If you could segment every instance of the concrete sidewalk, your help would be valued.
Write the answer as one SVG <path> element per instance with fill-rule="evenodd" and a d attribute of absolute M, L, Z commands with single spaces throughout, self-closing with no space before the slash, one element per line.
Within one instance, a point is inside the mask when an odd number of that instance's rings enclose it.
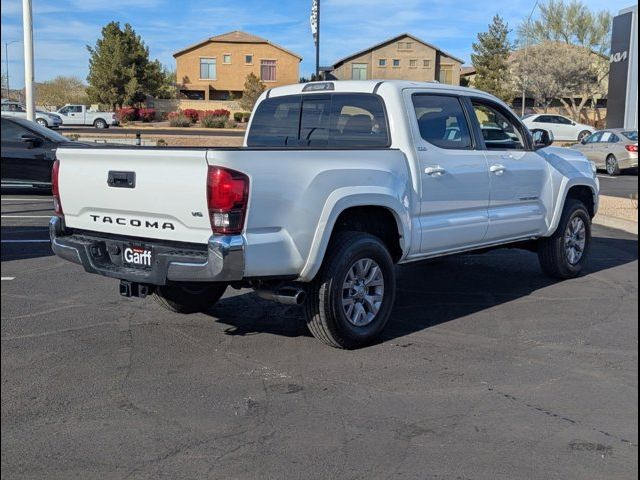
<path fill-rule="evenodd" d="M 622 230 L 637 235 L 638 233 L 638 198 L 636 193 L 632 198 L 623 198 L 601 195 L 598 213 L 592 222 L 605 226 Z"/>

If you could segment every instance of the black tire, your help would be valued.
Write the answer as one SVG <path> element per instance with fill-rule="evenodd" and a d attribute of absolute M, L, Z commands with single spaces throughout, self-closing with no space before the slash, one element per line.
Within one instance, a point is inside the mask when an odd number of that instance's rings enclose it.
<path fill-rule="evenodd" d="M 591 132 L 587 130 L 583 130 L 578 134 L 577 141 L 580 142 L 585 138 L 590 135 L 591 135 Z"/>
<path fill-rule="evenodd" d="M 205 283 L 201 284 L 194 283 L 190 284 L 157 286 L 155 290 L 153 296 L 156 302 L 168 310 L 174 312 L 187 314 L 205 311 L 212 307 L 222 296 L 227 288 L 227 284 L 211 284 Z"/>
<path fill-rule="evenodd" d="M 41 118 L 37 118 L 39 119 L 36 119 L 36 123 L 37 123 L 43 127 L 48 128 L 48 123 L 45 119 Z"/>
<path fill-rule="evenodd" d="M 106 121 L 102 119 L 96 119 L 94 122 L 94 127 L 100 129 L 106 129 L 108 126 Z"/>
<path fill-rule="evenodd" d="M 611 154 L 607 156 L 605 164 L 605 168 L 607 172 L 608 175 L 612 176 L 616 176 L 620 174 L 620 169 L 619 164 L 616 158 L 613 154 Z"/>
<path fill-rule="evenodd" d="M 374 341 L 384 328 L 392 311 L 395 298 L 395 273 L 393 261 L 385 245 L 379 238 L 369 234 L 358 232 L 340 232 L 333 238 L 326 255 L 322 268 L 307 290 L 308 296 L 304 306 L 307 325 L 314 337 L 332 347 L 349 349 L 361 347 Z M 369 312 L 372 317 L 365 325 L 357 325 L 349 320 L 343 306 L 344 284 L 348 274 L 355 268 L 358 261 L 366 262 L 366 260 L 373 261 L 371 273 L 378 267 L 382 277 L 382 290 L 369 290 L 379 288 L 380 276 L 376 274 L 376 286 L 360 285 L 349 290 L 354 292 L 354 297 L 349 296 L 348 300 L 361 311 L 370 308 L 371 303 L 362 298 L 355 299 L 355 288 L 360 288 L 358 295 L 375 294 L 381 296 L 381 303 L 378 307 L 377 313 Z M 365 281 L 363 272 L 363 278 L 355 282 Z"/>
<path fill-rule="evenodd" d="M 591 241 L 591 218 L 585 205 L 577 199 L 567 199 L 564 208 L 558 227 L 552 236 L 539 240 L 538 255 L 542 270 L 550 277 L 562 279 L 576 278 L 581 272 L 589 253 Z M 575 218 L 584 225 L 584 245 L 579 259 L 572 261 L 570 257 L 568 242 L 575 242 L 573 238 L 567 238 L 568 230 Z"/>

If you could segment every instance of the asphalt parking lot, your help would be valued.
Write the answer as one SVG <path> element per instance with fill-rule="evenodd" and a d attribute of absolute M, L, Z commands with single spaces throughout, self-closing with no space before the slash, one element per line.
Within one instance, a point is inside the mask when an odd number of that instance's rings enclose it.
<path fill-rule="evenodd" d="M 622 198 L 631 198 L 634 194 L 637 199 L 638 191 L 638 170 L 625 172 L 618 176 L 612 177 L 606 174 L 599 173 L 598 176 L 600 183 L 600 194 L 605 195 Z"/>
<path fill-rule="evenodd" d="M 399 293 L 391 321 L 380 344 L 356 351 L 339 351 L 322 345 L 307 334 L 300 309 L 263 301 L 249 291 L 228 290 L 224 299 L 208 313 L 180 316 L 165 311 L 151 300 L 120 298 L 115 280 L 87 274 L 80 268 L 51 255 L 45 227 L 51 211 L 50 196 L 29 191 L 2 191 L 2 478 L 90 478 L 361 479 L 384 478 L 421 479 L 637 479 L 638 456 L 638 237 L 594 225 L 593 253 L 585 276 L 558 284 L 541 275 L 535 254 L 505 249 L 479 255 L 467 255 L 399 268 Z"/>

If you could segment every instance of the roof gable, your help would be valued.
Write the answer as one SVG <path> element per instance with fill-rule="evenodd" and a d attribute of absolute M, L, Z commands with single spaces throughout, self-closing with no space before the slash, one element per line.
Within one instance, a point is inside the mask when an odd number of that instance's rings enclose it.
<path fill-rule="evenodd" d="M 207 44 L 212 43 L 238 43 L 261 44 L 267 44 L 272 46 L 301 60 L 303 60 L 301 56 L 291 51 L 268 40 L 246 32 L 237 30 L 208 38 L 197 43 L 175 52 L 172 56 L 176 57 Z"/>
<path fill-rule="evenodd" d="M 370 47 L 352 54 L 339 60 L 333 65 L 334 69 L 351 59 L 382 47 L 388 44 L 395 42 L 404 38 L 409 38 L 433 49 L 439 52 L 443 55 L 463 64 L 464 61 L 442 50 L 436 46 L 425 41 L 409 33 L 403 33 L 401 34 L 383 41 Z"/>

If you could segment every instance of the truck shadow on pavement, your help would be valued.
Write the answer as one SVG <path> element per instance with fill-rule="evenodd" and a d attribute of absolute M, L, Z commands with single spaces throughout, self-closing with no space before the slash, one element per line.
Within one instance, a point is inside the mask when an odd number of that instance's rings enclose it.
<path fill-rule="evenodd" d="M 2 245 L 0 251 L 1 262 L 4 263 L 9 261 L 30 259 L 34 258 L 45 257 L 54 255 L 51 249 L 49 238 L 48 227 L 34 226 L 3 226 L 1 228 Z"/>
<path fill-rule="evenodd" d="M 539 266 L 537 255 L 517 249 L 501 249 L 487 253 L 455 256 L 398 267 L 397 272 L 398 287 L 395 307 L 388 324 L 379 341 L 383 343 L 447 322 L 495 307 L 529 295 L 559 282 L 544 275 Z M 310 336 L 305 324 L 302 308 L 281 305 L 261 299 L 252 293 L 242 293 L 221 300 L 208 314 L 219 322 L 230 326 L 224 331 L 228 335 L 244 336 L 265 333 L 289 337 Z M 616 238 L 594 237 L 590 259 L 582 279 L 594 273 L 627 264 L 638 260 L 637 240 Z"/>

